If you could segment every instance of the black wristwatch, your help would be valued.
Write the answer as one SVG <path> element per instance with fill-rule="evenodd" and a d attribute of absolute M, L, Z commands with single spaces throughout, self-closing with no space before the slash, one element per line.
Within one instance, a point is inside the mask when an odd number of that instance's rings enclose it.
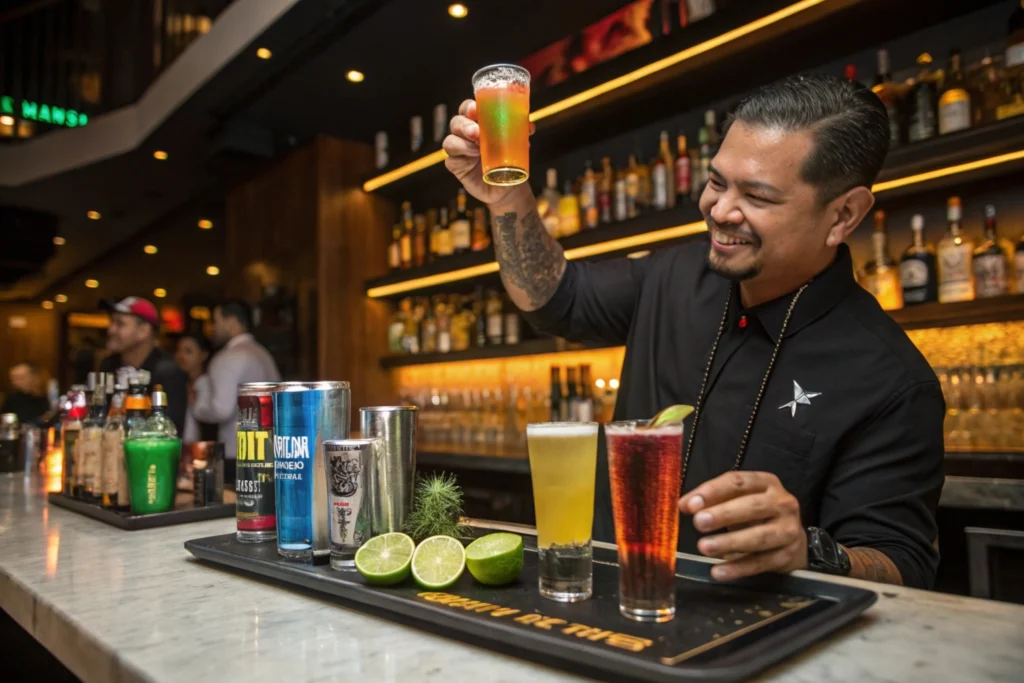
<path fill-rule="evenodd" d="M 834 575 L 846 576 L 850 574 L 851 566 L 849 557 L 843 548 L 832 539 L 825 530 L 815 527 L 806 527 L 807 543 L 808 569 Z"/>

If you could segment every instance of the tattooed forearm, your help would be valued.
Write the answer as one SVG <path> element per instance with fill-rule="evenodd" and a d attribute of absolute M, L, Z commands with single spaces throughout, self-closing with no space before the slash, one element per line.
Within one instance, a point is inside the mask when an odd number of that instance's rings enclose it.
<path fill-rule="evenodd" d="M 514 303 L 522 310 L 536 310 L 549 301 L 554 294 L 564 272 L 566 263 L 562 248 L 547 232 L 542 220 L 534 207 L 520 217 L 519 213 L 512 211 L 494 214 L 494 244 L 503 282 Z"/>
<path fill-rule="evenodd" d="M 889 557 L 880 551 L 870 548 L 845 548 L 851 562 L 850 577 L 890 584 L 903 585 L 903 580 L 898 569 Z"/>

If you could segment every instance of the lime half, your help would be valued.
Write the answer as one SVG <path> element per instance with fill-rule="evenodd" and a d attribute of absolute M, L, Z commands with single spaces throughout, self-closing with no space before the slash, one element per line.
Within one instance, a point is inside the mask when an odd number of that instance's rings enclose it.
<path fill-rule="evenodd" d="M 403 533 L 388 533 L 370 539 L 359 548 L 354 558 L 356 569 L 371 585 L 395 585 L 408 577 L 415 547 L 414 540 Z"/>
<path fill-rule="evenodd" d="M 681 424 L 683 420 L 693 412 L 693 406 L 680 404 L 667 407 L 658 412 L 649 422 L 648 427 L 655 427 L 673 424 Z"/>
<path fill-rule="evenodd" d="M 500 532 L 486 535 L 470 543 L 465 550 L 467 568 L 473 577 L 482 584 L 495 586 L 511 583 L 518 578 L 522 570 L 524 558 L 524 549 L 522 537 L 517 534 Z"/>
<path fill-rule="evenodd" d="M 466 561 L 466 554 L 461 542 L 449 536 L 438 535 L 428 538 L 420 543 L 413 554 L 411 571 L 417 584 L 423 589 L 439 590 L 451 586 L 463 573 Z"/>

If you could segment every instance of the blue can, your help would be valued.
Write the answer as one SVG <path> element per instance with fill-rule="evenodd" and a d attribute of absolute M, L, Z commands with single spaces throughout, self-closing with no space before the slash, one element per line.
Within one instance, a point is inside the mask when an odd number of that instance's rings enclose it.
<path fill-rule="evenodd" d="M 326 474 L 323 444 L 324 440 L 347 439 L 350 435 L 350 391 L 348 382 L 282 382 L 273 390 L 274 424 L 274 457 L 277 539 L 278 553 L 283 557 L 294 560 L 309 560 L 330 555 L 326 492 Z"/>

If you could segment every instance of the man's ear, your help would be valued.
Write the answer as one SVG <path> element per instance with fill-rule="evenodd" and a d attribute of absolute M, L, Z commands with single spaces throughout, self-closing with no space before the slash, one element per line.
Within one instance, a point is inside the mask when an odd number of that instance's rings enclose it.
<path fill-rule="evenodd" d="M 863 220 L 874 204 L 875 200 L 874 195 L 867 187 L 860 186 L 850 190 L 834 200 L 831 204 L 830 211 L 834 218 L 826 239 L 826 245 L 833 248 L 837 247 L 846 240 L 849 236 Z"/>

